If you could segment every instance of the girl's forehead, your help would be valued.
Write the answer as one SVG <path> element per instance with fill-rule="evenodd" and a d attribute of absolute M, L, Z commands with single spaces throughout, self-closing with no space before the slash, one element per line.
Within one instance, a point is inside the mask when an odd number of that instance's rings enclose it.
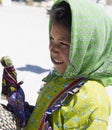
<path fill-rule="evenodd" d="M 58 31 L 56 30 L 60 30 L 60 33 L 63 31 L 69 32 L 70 34 L 71 30 L 71 29 L 65 25 L 59 22 L 53 22 L 51 26 L 51 32 L 53 30 Z M 62 30 L 62 31 L 61 32 L 61 30 Z"/>
<path fill-rule="evenodd" d="M 61 24 L 55 23 L 56 24 L 52 24 L 51 31 L 51 35 L 53 35 L 62 36 L 65 40 L 66 38 L 69 39 L 67 38 L 71 39 L 70 38 L 71 33 L 69 29 Z"/>

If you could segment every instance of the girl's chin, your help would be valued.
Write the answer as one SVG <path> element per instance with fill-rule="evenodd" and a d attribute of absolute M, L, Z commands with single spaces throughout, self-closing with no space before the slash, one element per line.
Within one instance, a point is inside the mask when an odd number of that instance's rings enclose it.
<path fill-rule="evenodd" d="M 64 70 L 60 70 L 56 68 L 54 68 L 56 72 L 58 72 L 60 74 L 64 74 L 65 71 Z"/>

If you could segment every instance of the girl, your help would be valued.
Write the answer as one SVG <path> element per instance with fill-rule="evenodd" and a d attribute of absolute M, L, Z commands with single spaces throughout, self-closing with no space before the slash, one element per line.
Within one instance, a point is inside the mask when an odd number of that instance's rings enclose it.
<path fill-rule="evenodd" d="M 110 18 L 103 10 L 100 6 L 94 3 L 89 0 L 57 0 L 53 6 L 50 12 L 50 42 L 49 46 L 51 59 L 54 65 L 54 70 L 46 77 L 43 80 L 45 83 L 43 87 L 40 91 L 37 100 L 35 108 L 29 120 L 25 129 L 28 130 L 83 130 L 106 130 L 108 125 L 108 120 L 110 113 L 111 107 L 110 100 L 106 91 L 105 86 L 112 83 L 111 76 L 112 78 L 112 22 Z"/>

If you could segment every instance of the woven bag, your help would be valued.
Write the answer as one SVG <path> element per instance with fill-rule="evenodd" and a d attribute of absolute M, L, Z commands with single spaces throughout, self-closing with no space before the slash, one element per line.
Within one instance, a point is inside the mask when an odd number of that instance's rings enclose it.
<path fill-rule="evenodd" d="M 0 130 L 20 130 L 22 129 L 18 127 L 17 122 L 16 116 L 11 112 L 7 110 L 6 106 L 2 104 L 0 104 Z"/>

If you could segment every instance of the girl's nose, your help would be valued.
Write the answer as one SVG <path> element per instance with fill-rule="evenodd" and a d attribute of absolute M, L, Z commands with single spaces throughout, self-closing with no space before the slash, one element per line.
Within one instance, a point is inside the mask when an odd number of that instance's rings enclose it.
<path fill-rule="evenodd" d="M 52 43 L 52 45 L 51 43 L 49 47 L 51 52 L 56 53 L 59 51 L 59 47 L 56 43 Z"/>

